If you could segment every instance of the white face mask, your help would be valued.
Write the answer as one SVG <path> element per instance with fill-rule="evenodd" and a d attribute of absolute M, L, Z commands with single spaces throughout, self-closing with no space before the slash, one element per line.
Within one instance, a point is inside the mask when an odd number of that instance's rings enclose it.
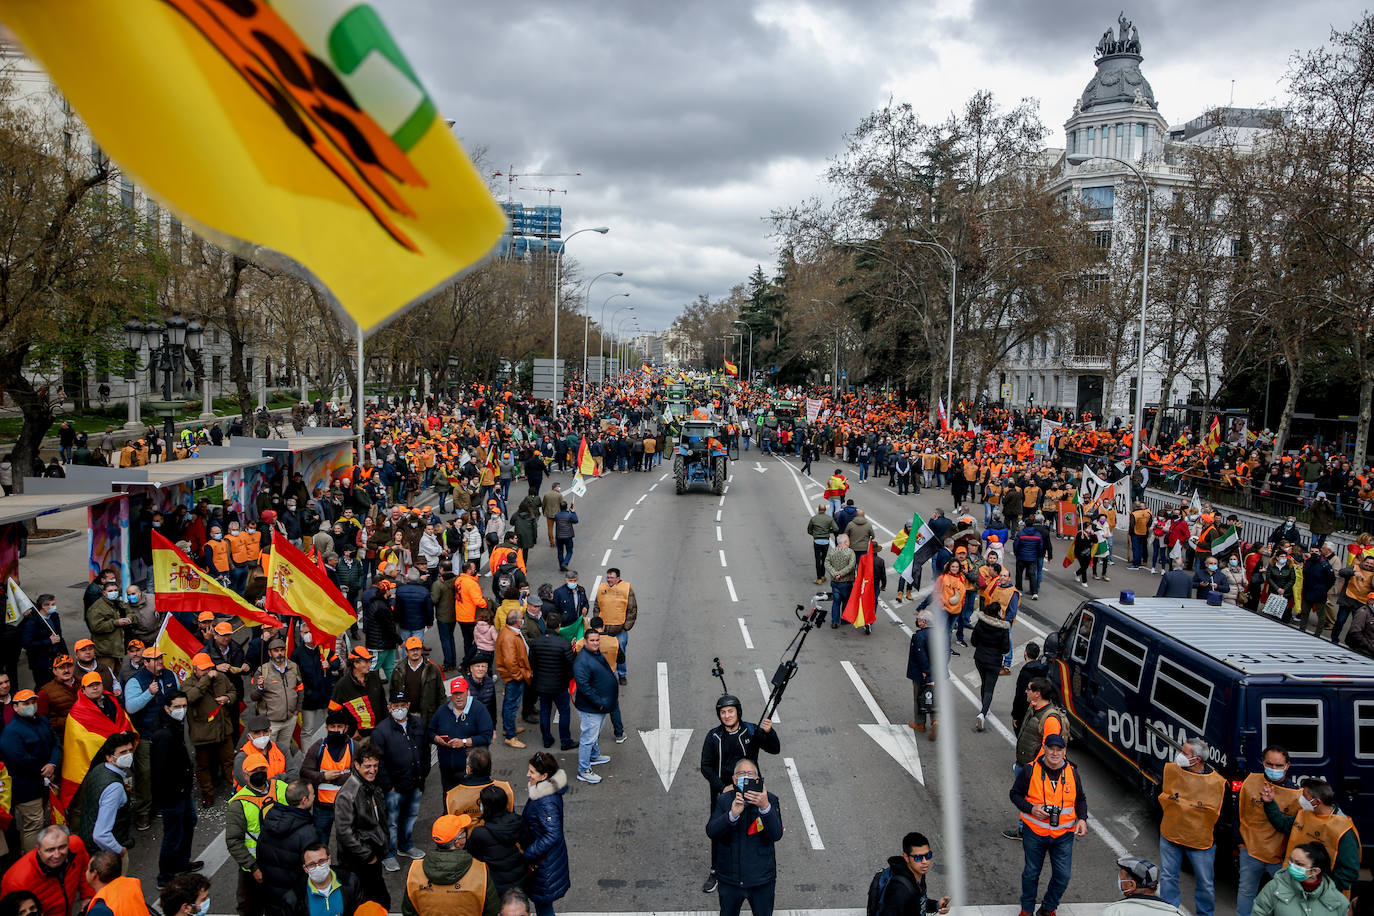
<path fill-rule="evenodd" d="M 260 750 L 267 747 L 271 740 L 271 736 L 270 735 L 256 736 L 251 739 L 254 747 Z"/>
<path fill-rule="evenodd" d="M 1309 811 L 1315 811 L 1315 803 L 1304 794 L 1299 796 L 1299 803 L 1302 808 Z"/>
<path fill-rule="evenodd" d="M 32 703 L 21 705 L 16 707 L 16 711 L 19 716 L 26 718 L 32 718 L 36 716 L 37 710 L 37 705 Z"/>
<path fill-rule="evenodd" d="M 405 721 L 408 717 L 408 707 L 403 708 L 390 709 L 390 714 L 393 719 L 399 722 Z"/>
<path fill-rule="evenodd" d="M 179 722 L 184 721 L 186 717 L 187 711 L 187 707 L 180 707 L 178 708 L 169 708 L 168 712 L 172 719 Z"/>
<path fill-rule="evenodd" d="M 326 862 L 321 864 L 307 869 L 307 874 L 311 881 L 317 884 L 323 883 L 329 877 L 331 869 L 330 863 Z"/>
<path fill-rule="evenodd" d="M 132 768 L 134 760 L 134 756 L 132 752 L 127 752 L 116 757 L 114 763 L 116 767 L 126 771 Z"/>
<path fill-rule="evenodd" d="M 1194 758 L 1181 752 L 1176 753 L 1174 760 L 1180 768 L 1186 769 L 1192 766 Z"/>

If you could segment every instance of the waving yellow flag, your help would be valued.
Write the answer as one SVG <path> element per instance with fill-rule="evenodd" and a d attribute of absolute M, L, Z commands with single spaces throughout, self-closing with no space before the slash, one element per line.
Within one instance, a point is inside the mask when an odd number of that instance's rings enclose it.
<path fill-rule="evenodd" d="M 375 326 L 487 255 L 504 231 L 504 216 L 372 6 L 351 0 L 284 0 L 230 3 L 208 0 L 6 0 L 0 15 L 47 70 L 106 151 L 153 196 L 217 245 L 262 261 L 264 246 L 285 255 L 327 287 L 341 307 L 365 329 Z"/>

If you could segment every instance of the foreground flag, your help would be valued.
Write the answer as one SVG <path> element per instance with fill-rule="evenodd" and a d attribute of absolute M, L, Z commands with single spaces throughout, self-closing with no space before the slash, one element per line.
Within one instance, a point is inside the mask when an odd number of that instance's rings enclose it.
<path fill-rule="evenodd" d="M 842 615 L 842 619 L 857 628 L 869 626 L 876 621 L 876 590 L 874 572 L 874 543 L 870 540 L 869 548 L 859 560 L 854 582 L 848 601 Z"/>
<path fill-rule="evenodd" d="M 9 577 L 6 581 L 5 623 L 9 625 L 18 625 L 25 614 L 34 609 L 35 606 L 13 578 Z"/>
<path fill-rule="evenodd" d="M 727 374 L 733 377 L 738 377 L 738 368 L 736 364 L 728 360 L 724 360 L 724 366 Z"/>
<path fill-rule="evenodd" d="M 893 563 L 893 570 L 899 575 L 906 574 L 909 569 L 917 568 L 936 554 L 939 548 L 939 544 L 928 524 L 924 522 L 919 513 L 914 513 L 911 523 L 911 530 L 899 555 Z M 908 574 L 908 579 L 915 582 L 915 575 Z"/>
<path fill-rule="evenodd" d="M 163 654 L 164 666 L 175 674 L 184 684 L 193 672 L 193 657 L 204 650 L 204 646 L 174 615 L 166 614 L 155 644 Z"/>
<path fill-rule="evenodd" d="M 1214 535 L 1208 547 L 1210 555 L 1219 559 L 1238 545 L 1240 538 L 1239 527 L 1232 525 L 1225 530 Z"/>
<path fill-rule="evenodd" d="M 1188 445 L 1189 441 L 1189 435 L 1187 431 L 1183 431 L 1173 445 L 1177 447 L 1184 447 Z"/>
<path fill-rule="evenodd" d="M 261 261 L 260 246 L 283 253 L 324 284 L 342 309 L 364 329 L 373 328 L 410 302 L 420 300 L 486 255 L 504 232 L 504 215 L 372 5 L 360 2 L 318 3 L 307 0 L 237 3 L 196 0 L 13 0 L 5 5 L 5 22 L 54 80 L 102 146 L 126 173 L 201 235 L 243 257 Z"/>
<path fill-rule="evenodd" d="M 246 623 L 268 623 L 275 626 L 276 622 L 271 615 L 250 604 L 239 595 L 200 570 L 189 558 L 158 532 L 154 531 L 152 537 L 154 591 L 158 612 L 168 613 L 209 611 L 220 616 L 237 616 Z"/>
<path fill-rule="evenodd" d="M 1211 420 L 1208 431 L 1204 439 L 1203 443 L 1209 452 L 1215 452 L 1221 442 L 1221 430 L 1218 416 L 1214 415 Z"/>
<path fill-rule="evenodd" d="M 12 783 L 7 768 L 4 763 L 0 760 L 0 830 L 8 830 L 13 819 L 12 812 L 13 799 L 12 794 Z"/>
<path fill-rule="evenodd" d="M 1076 532 L 1079 524 L 1078 515 L 1078 503 L 1073 500 L 1061 500 L 1058 504 L 1057 533 L 1062 536 L 1072 538 Z M 1073 552 L 1069 551 L 1070 559 Z"/>
<path fill-rule="evenodd" d="M 582 436 L 580 441 L 576 458 L 575 474 L 585 477 L 595 477 L 599 476 L 594 458 L 590 452 L 585 436 Z"/>
<path fill-rule="evenodd" d="M 91 700 L 81 691 L 67 717 L 64 733 L 61 773 L 60 799 L 64 810 L 69 807 L 101 746 L 108 737 L 119 732 L 135 731 L 123 708 L 115 698 L 110 697 L 115 706 L 116 715 L 113 721 Z"/>
<path fill-rule="evenodd" d="M 268 570 L 268 583 L 265 606 L 270 613 L 303 617 L 309 624 L 317 645 L 332 647 L 336 638 L 357 622 L 353 609 L 322 568 L 308 560 L 304 554 L 283 537 L 273 540 Z"/>

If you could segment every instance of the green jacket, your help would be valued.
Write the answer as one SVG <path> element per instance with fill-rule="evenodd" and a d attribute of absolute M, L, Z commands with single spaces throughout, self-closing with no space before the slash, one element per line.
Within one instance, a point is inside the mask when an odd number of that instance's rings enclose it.
<path fill-rule="evenodd" d="M 831 515 L 825 512 L 819 512 L 809 520 L 806 531 L 808 536 L 816 539 L 832 537 L 840 533 L 838 527 Z"/>
<path fill-rule="evenodd" d="M 121 658 L 125 655 L 124 629 L 115 622 L 125 616 L 125 608 L 116 601 L 112 602 L 102 594 L 85 612 L 85 618 L 97 655 Z"/>
<path fill-rule="evenodd" d="M 1256 897 L 1252 912 L 1254 916 L 1342 916 L 1348 911 L 1349 903 L 1330 878 L 1324 878 L 1315 891 L 1309 894 L 1288 873 L 1285 867 L 1280 869 Z"/>
<path fill-rule="evenodd" d="M 434 849 L 427 854 L 423 860 L 415 860 L 422 868 L 426 879 L 433 885 L 456 885 L 474 865 L 486 869 L 486 865 L 476 861 L 466 850 L 454 849 Z M 482 916 L 498 916 L 501 906 L 491 874 L 488 870 Z M 403 897 L 401 912 L 404 916 L 420 916 L 413 904 L 408 891 Z"/>

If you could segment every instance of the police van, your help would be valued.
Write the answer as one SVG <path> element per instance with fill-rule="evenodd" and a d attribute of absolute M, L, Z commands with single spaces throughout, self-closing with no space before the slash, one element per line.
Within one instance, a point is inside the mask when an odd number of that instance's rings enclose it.
<path fill-rule="evenodd" d="M 1125 592 L 1120 600 L 1092 599 L 1079 606 L 1047 641 L 1052 680 L 1059 690 L 1073 738 L 1088 744 L 1151 797 L 1157 793 L 1162 771 L 1187 736 L 1200 735 L 1210 744 L 1209 763 L 1228 780 L 1233 797 L 1248 774 L 1259 769 L 1262 749 L 1271 744 L 1283 746 L 1291 755 L 1290 775 L 1323 777 L 1333 786 L 1341 809 L 1354 820 L 1362 837 L 1374 837 L 1374 660 L 1235 605 L 1214 606 L 1201 599 L 1136 598 Z M 1234 824 L 1235 804 L 1225 805 L 1222 824 Z M 1217 832 L 1223 842 L 1232 832 L 1227 826 Z"/>

